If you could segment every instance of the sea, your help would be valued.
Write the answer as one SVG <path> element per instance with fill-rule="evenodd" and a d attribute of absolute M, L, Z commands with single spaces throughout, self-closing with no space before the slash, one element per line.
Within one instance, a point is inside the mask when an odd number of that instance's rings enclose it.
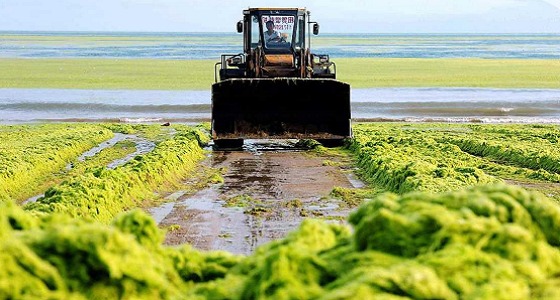
<path fill-rule="evenodd" d="M 369 88 L 351 90 L 352 118 L 356 121 L 469 122 L 492 123 L 541 123 L 560 124 L 560 89 L 435 88 Z M 84 121 L 102 121 L 140 123 L 155 122 L 197 122 L 210 120 L 211 96 L 210 91 L 126 90 L 34 89 L 0 88 L 0 123 L 6 124 L 37 122 Z M 28 32 L 0 31 L 0 58 L 22 58 L 27 59 L 58 58 L 157 59 L 219 59 L 221 53 L 241 53 L 242 36 L 232 33 L 157 33 L 105 32 Z M 443 58 L 560 59 L 560 34 L 322 34 L 312 39 L 313 52 L 329 54 L 333 60 L 339 58 Z"/>

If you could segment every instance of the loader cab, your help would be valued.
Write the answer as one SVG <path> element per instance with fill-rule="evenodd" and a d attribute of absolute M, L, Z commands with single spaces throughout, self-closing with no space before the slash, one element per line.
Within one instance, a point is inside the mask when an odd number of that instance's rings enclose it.
<path fill-rule="evenodd" d="M 244 11 L 245 24 L 247 25 L 245 33 L 245 53 L 250 53 L 259 47 L 267 54 L 289 54 L 306 47 L 305 43 L 306 11 L 302 9 L 287 9 L 283 10 L 273 9 L 252 9 Z M 267 28 L 267 23 L 273 24 L 272 28 Z M 275 35 L 269 35 L 272 31 Z"/>

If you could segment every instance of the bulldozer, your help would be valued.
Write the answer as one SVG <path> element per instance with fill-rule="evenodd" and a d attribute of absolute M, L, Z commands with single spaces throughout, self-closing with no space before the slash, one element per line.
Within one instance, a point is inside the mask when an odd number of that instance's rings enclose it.
<path fill-rule="evenodd" d="M 311 51 L 311 33 L 316 36 L 319 32 L 319 23 L 310 21 L 310 11 L 304 8 L 249 8 L 243 11 L 243 20 L 237 23 L 237 33 L 243 33 L 243 52 L 236 54 L 222 54 L 220 60 L 214 67 L 215 82 L 212 87 L 211 132 L 215 147 L 221 148 L 242 147 L 244 139 L 314 139 L 325 145 L 335 145 L 352 136 L 350 100 L 350 84 L 336 80 L 336 65 L 327 54 L 316 54 Z"/>

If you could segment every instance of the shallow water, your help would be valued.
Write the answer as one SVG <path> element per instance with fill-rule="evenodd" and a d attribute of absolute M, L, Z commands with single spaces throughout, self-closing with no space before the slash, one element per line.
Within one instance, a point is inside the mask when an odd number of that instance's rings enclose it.
<path fill-rule="evenodd" d="M 97 32 L 0 32 L 0 57 L 19 58 L 106 58 L 183 59 L 218 59 L 222 53 L 242 53 L 242 35 L 234 33 L 143 33 L 119 32 L 115 33 Z M 464 58 L 468 57 L 487 58 L 560 59 L 560 34 L 554 34 L 445 34 L 322 34 L 312 38 L 312 48 L 315 53 L 329 53 L 333 58 L 344 57 L 446 58 Z"/>
<path fill-rule="evenodd" d="M 372 88 L 368 89 L 353 89 L 351 99 L 353 120 L 381 120 L 432 121 L 463 122 L 483 122 L 560 123 L 560 89 L 507 89 L 453 88 Z M 147 122 L 194 122 L 210 120 L 211 98 L 210 91 L 105 90 L 51 89 L 0 89 L 0 123 L 8 124 L 15 123 L 47 121 L 78 121 Z"/>
<path fill-rule="evenodd" d="M 417 121 L 496 122 L 519 122 L 560 123 L 560 89 L 490 89 L 468 88 L 379 88 L 377 89 L 355 89 L 352 93 L 352 115 L 354 119 L 399 119 L 411 121 Z"/>
<path fill-rule="evenodd" d="M 162 120 L 194 120 L 202 118 L 208 119 L 210 110 L 210 95 L 208 91 L 162 91 L 140 90 L 90 90 L 68 89 L 0 89 L 0 122 L 6 123 L 15 122 L 52 121 L 103 121 L 126 122 L 158 122 Z"/>

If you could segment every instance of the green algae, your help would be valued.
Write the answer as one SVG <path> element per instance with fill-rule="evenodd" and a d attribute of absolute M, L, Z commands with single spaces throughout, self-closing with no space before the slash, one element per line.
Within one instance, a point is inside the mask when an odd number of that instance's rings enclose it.
<path fill-rule="evenodd" d="M 21 200 L 40 193 L 44 181 L 49 180 L 49 176 L 64 169 L 65 165 L 72 161 L 85 151 L 102 142 L 112 137 L 113 133 L 99 125 L 91 124 L 55 124 L 13 125 L 0 126 L 0 166 L 0 202 L 8 199 Z"/>
<path fill-rule="evenodd" d="M 224 252 L 204 253 L 194 250 L 188 245 L 177 248 L 166 248 L 161 245 L 164 236 L 151 217 L 138 210 L 119 215 L 109 226 L 72 218 L 66 215 L 54 214 L 35 217 L 10 202 L 0 204 L 0 235 L 4 241 L 1 245 L 0 259 L 2 266 L 0 273 L 0 295 L 2 299 L 19 298 L 56 299 L 179 299 L 190 283 L 221 278 L 240 258 Z"/>
<path fill-rule="evenodd" d="M 130 208 L 137 207 L 141 202 L 154 197 L 153 191 L 173 183 L 179 183 L 181 179 L 192 171 L 203 157 L 203 151 L 200 145 L 205 142 L 196 130 L 185 127 L 171 138 L 159 143 L 153 151 L 142 156 L 137 156 L 125 165 L 112 169 L 101 167 L 90 169 L 80 176 L 61 183 L 48 189 L 43 197 L 26 206 L 27 210 L 37 213 L 63 212 L 75 217 L 91 218 L 106 223 L 113 219 L 117 214 Z"/>
<path fill-rule="evenodd" d="M 349 221 L 354 228 L 311 219 L 305 221 L 285 238 L 262 245 L 249 257 L 236 256 L 223 252 L 201 252 L 188 245 L 169 247 L 162 245 L 163 235 L 152 218 L 137 209 L 120 215 L 107 225 L 70 217 L 64 214 L 34 215 L 9 202 L 0 204 L 0 237 L 3 241 L 1 246 L 0 295 L 6 298 L 98 299 L 102 298 L 133 299 L 354 299 L 358 297 L 365 299 L 552 299 L 560 297 L 557 275 L 560 271 L 560 240 L 557 233 L 560 227 L 560 207 L 545 196 L 518 187 L 503 185 L 486 185 L 444 193 L 416 192 L 403 195 L 383 194 L 368 201 L 350 216 Z"/>
<path fill-rule="evenodd" d="M 250 207 L 256 205 L 262 205 L 262 201 L 254 199 L 249 195 L 243 194 L 239 194 L 241 195 L 236 195 L 232 197 L 227 198 L 223 201 L 225 201 L 224 207 Z"/>
<path fill-rule="evenodd" d="M 368 189 L 345 188 L 341 187 L 334 187 L 332 191 L 330 192 L 330 196 L 339 199 L 343 201 L 345 206 L 350 207 L 356 207 L 360 205 L 364 200 L 370 198 L 374 196 L 376 192 L 374 190 Z"/>
<path fill-rule="evenodd" d="M 298 148 L 319 150 L 320 151 L 325 148 L 322 145 L 322 144 L 315 140 L 311 139 L 299 139 L 294 145 L 294 147 Z"/>
<path fill-rule="evenodd" d="M 1 58 L 0 67 L 4 71 L 0 76 L 0 86 L 7 88 L 59 88 L 106 89 L 205 90 L 214 82 L 212 70 L 216 60 L 117 59 L 95 58 L 51 59 L 47 58 L 37 59 Z M 341 80 L 349 83 L 355 88 L 388 87 L 480 87 L 503 88 L 560 88 L 560 83 L 558 70 L 560 65 L 557 59 L 490 59 L 468 58 L 429 58 L 425 59 L 405 58 L 337 58 L 336 61 Z M 76 43 L 73 37 L 64 42 Z M 351 43 L 351 38 L 342 43 Z M 107 40 L 99 42 L 106 45 Z M 193 37 L 188 37 L 190 44 Z"/>
<path fill-rule="evenodd" d="M 361 177 L 373 187 L 397 193 L 403 193 L 420 190 L 436 192 L 461 189 L 470 186 L 504 181 L 514 181 L 546 193 L 547 183 L 560 183 L 560 175 L 557 171 L 560 160 L 558 141 L 560 134 L 560 127 L 551 125 L 501 125 L 417 123 L 371 123 L 369 124 L 355 124 L 354 130 L 355 139 L 350 143 L 349 148 L 357 158 L 357 164 L 360 168 Z"/>
<path fill-rule="evenodd" d="M 475 166 L 473 158 L 454 145 L 438 142 L 432 135 L 418 130 L 404 130 L 396 126 L 371 126 L 359 124 L 354 128 L 355 138 L 350 147 L 357 157 L 358 164 L 362 170 L 363 176 L 369 183 L 393 192 L 402 193 L 419 190 L 436 192 L 462 188 L 472 185 L 499 182 L 497 178 L 491 176 Z"/>
<path fill-rule="evenodd" d="M 91 157 L 86 157 L 83 162 L 75 160 L 70 163 L 72 167 L 71 169 L 58 172 L 47 175 L 42 178 L 41 183 L 37 183 L 36 194 L 42 193 L 49 188 L 62 182 L 82 175 L 89 170 L 97 167 L 106 165 L 118 159 L 121 159 L 136 151 L 136 145 L 133 141 L 127 140 L 117 142 L 114 146 L 102 150 L 98 153 Z"/>
<path fill-rule="evenodd" d="M 307 220 L 302 223 L 298 231 L 292 232 L 283 240 L 268 244 L 258 249 L 253 256 L 249 257 L 238 269 L 233 269 L 243 274 L 249 271 L 242 285 L 241 293 L 238 297 L 242 299 L 253 298 L 292 299 L 307 299 L 316 297 L 324 293 L 321 283 L 328 281 L 327 262 L 321 259 L 316 255 L 321 251 L 333 247 L 340 238 L 349 236 L 349 229 L 336 225 L 331 225 L 315 220 Z"/>
<path fill-rule="evenodd" d="M 486 186 L 473 189 L 438 195 L 419 193 L 413 193 L 398 197 L 389 195 L 376 199 L 361 207 L 349 220 L 356 226 L 356 246 L 359 251 L 375 250 L 410 259 L 432 267 L 443 278 L 447 280 L 450 288 L 468 298 L 474 297 L 493 298 L 497 294 L 499 298 L 518 297 L 522 299 L 530 298 L 531 287 L 545 280 L 551 279 L 560 267 L 560 254 L 555 226 L 560 225 L 560 208 L 548 199 L 540 195 L 529 193 L 519 188 L 504 186 Z M 505 283 L 514 290 L 514 294 L 508 294 L 500 286 Z"/>
<path fill-rule="evenodd" d="M 303 202 L 299 199 L 292 199 L 283 204 L 284 207 L 289 208 L 302 208 L 304 206 Z"/>
<path fill-rule="evenodd" d="M 471 126 L 476 135 L 453 135 L 445 137 L 447 141 L 460 147 L 464 151 L 474 155 L 492 158 L 493 160 L 503 161 L 534 170 L 545 170 L 549 172 L 556 173 L 560 173 L 560 151 L 558 145 L 558 137 L 560 132 L 557 128 L 551 127 L 542 127 L 520 130 L 517 127 L 496 129 L 489 126 Z"/>
<path fill-rule="evenodd" d="M 72 218 L 72 206 L 81 202 L 71 194 L 63 205 L 65 214 L 53 212 L 45 214 L 22 210 L 11 202 L 0 203 L 0 260 L 5 268 L 0 271 L 0 296 L 7 298 L 97 299 L 102 298 L 175 299 L 442 299 L 560 299 L 558 290 L 560 267 L 560 209 L 556 203 L 541 194 L 506 185 L 486 185 L 487 182 L 497 182 L 509 172 L 526 179 L 537 171 L 517 166 L 511 161 L 506 165 L 499 164 L 497 158 L 469 153 L 454 142 L 474 132 L 488 140 L 497 140 L 512 147 L 526 145 L 547 146 L 540 141 L 557 142 L 557 126 L 502 126 L 415 124 L 376 124 L 356 127 L 356 138 L 350 146 L 363 170 L 362 176 L 375 187 L 395 192 L 378 195 L 354 193 L 346 189 L 335 189 L 333 195 L 358 201 L 369 197 L 349 218 L 352 228 L 316 220 L 307 220 L 285 238 L 261 246 L 249 257 L 241 257 L 222 252 L 199 252 L 187 244 L 176 248 L 162 246 L 163 235 L 150 217 L 139 211 L 121 214 L 116 210 L 102 219 L 89 216 L 98 212 L 84 210 Z M 179 140 L 186 138 L 195 149 L 204 143 L 204 134 L 179 130 Z M 95 194 L 96 184 L 85 185 L 81 183 L 69 186 L 85 191 L 86 197 Z M 107 189 L 138 184 L 122 181 L 115 185 L 105 182 Z M 99 184 L 112 177 L 102 169 L 98 171 Z M 155 174 L 133 162 L 134 170 L 151 176 Z M 553 183 L 553 172 L 547 171 L 540 180 Z M 154 160 L 167 162 L 170 157 L 161 153 Z M 99 201 L 88 206 L 106 208 Z M 178 150 L 169 146 L 163 153 Z"/>
<path fill-rule="evenodd" d="M 526 191 L 520 188 L 502 185 L 476 187 L 465 190 L 440 194 L 420 192 L 403 195 L 388 194 L 376 197 L 362 206 L 349 218 L 355 229 L 352 235 L 347 228 L 310 220 L 303 223 L 299 229 L 284 240 L 273 242 L 260 248 L 217 282 L 231 283 L 230 291 L 241 294 L 226 294 L 214 284 L 204 284 L 195 290 L 198 295 L 211 295 L 226 299 L 355 299 L 359 294 L 362 299 L 541 299 L 560 296 L 552 287 L 560 270 L 560 251 L 553 236 L 547 237 L 560 222 L 560 208 L 544 196 Z M 548 216 L 540 215 L 546 211 Z M 531 207 L 538 206 L 540 211 Z"/>

